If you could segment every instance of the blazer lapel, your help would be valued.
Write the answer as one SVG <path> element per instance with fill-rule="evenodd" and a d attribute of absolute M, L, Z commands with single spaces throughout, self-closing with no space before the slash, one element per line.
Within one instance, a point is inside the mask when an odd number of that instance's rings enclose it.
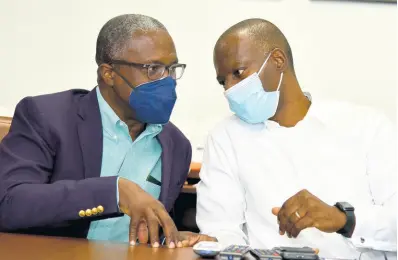
<path fill-rule="evenodd" d="M 172 157 L 173 143 L 169 135 L 167 125 L 166 125 L 163 130 L 158 136 L 158 140 L 162 148 L 162 152 L 161 157 L 162 164 L 161 169 L 162 167 L 161 187 L 160 200 L 165 206 L 166 210 L 170 210 L 172 205 L 168 205 L 168 197 L 171 177 L 172 163 L 173 158 Z"/>
<path fill-rule="evenodd" d="M 103 137 L 102 124 L 97 97 L 95 89 L 82 98 L 78 112 L 78 113 L 81 118 L 81 120 L 78 125 L 78 134 L 82 152 L 84 165 L 84 170 L 85 178 L 99 177 L 101 173 L 102 156 L 103 144 Z"/>

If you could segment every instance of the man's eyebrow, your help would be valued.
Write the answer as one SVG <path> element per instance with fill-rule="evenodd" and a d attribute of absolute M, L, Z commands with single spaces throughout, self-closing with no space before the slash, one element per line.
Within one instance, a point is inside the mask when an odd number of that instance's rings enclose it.
<path fill-rule="evenodd" d="M 235 68 L 238 67 L 243 67 L 247 66 L 247 65 L 249 61 L 244 59 L 245 58 L 240 58 L 242 59 L 235 59 L 233 63 L 231 65 L 233 66 L 230 66 Z"/>
<path fill-rule="evenodd" d="M 147 62 L 145 63 L 149 64 L 153 64 L 166 65 L 164 66 L 176 64 L 178 63 L 178 57 L 177 59 L 170 63 L 169 64 L 165 64 L 164 62 L 157 60 L 150 60 Z"/>

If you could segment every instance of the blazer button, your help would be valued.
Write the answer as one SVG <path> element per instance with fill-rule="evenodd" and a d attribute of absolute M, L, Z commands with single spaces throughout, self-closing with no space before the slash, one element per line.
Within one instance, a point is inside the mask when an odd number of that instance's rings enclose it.
<path fill-rule="evenodd" d="M 84 210 L 80 210 L 79 213 L 80 218 L 81 217 L 85 217 L 85 211 Z"/>
<path fill-rule="evenodd" d="M 89 209 L 87 209 L 85 213 L 86 215 L 86 216 L 90 217 L 92 214 L 91 210 Z"/>
<path fill-rule="evenodd" d="M 103 206 L 99 205 L 97 208 L 98 213 L 100 213 L 100 214 L 104 212 L 104 210 Z"/>
<path fill-rule="evenodd" d="M 98 212 L 97 208 L 92 208 L 91 211 L 93 215 L 97 215 L 98 213 Z"/>

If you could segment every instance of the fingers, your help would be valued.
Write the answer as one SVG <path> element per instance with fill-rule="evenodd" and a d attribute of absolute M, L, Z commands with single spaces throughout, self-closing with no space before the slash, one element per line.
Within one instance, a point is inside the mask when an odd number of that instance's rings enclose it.
<path fill-rule="evenodd" d="M 318 211 L 322 208 L 323 204 L 327 205 L 306 190 L 302 190 L 291 197 L 283 204 L 281 208 L 272 208 L 272 214 L 277 215 L 280 234 L 283 235 L 287 233 L 288 237 L 297 237 L 300 232 L 304 229 L 310 227 L 314 227 L 318 228 L 320 222 L 318 218 L 313 214 Z"/>
<path fill-rule="evenodd" d="M 182 241 L 182 247 L 192 247 L 199 242 L 204 241 L 212 241 L 216 240 L 212 238 L 205 235 L 203 235 L 192 233 L 191 235 Z"/>
<path fill-rule="evenodd" d="M 162 209 L 157 211 L 157 216 L 163 228 L 164 234 L 166 238 L 166 242 L 169 247 L 169 248 L 182 247 L 182 245 L 179 240 L 178 235 L 178 231 L 173 221 L 169 215 L 163 207 Z"/>
<path fill-rule="evenodd" d="M 275 207 L 273 208 L 272 209 L 272 214 L 276 216 L 277 216 L 281 208 L 279 207 Z"/>
<path fill-rule="evenodd" d="M 138 224 L 139 222 L 137 218 L 135 218 L 131 217 L 129 231 L 129 243 L 134 246 L 137 239 L 137 230 Z"/>
<path fill-rule="evenodd" d="M 291 208 L 286 208 L 284 212 L 283 211 L 283 216 L 287 218 L 288 221 L 294 224 L 295 223 L 302 217 L 305 216 L 306 212 L 304 208 L 301 205 L 295 204 L 290 207 Z"/>
<path fill-rule="evenodd" d="M 303 207 L 298 208 L 297 210 L 290 214 L 289 218 L 288 216 L 289 222 L 290 222 L 294 224 L 298 222 L 299 220 L 305 216 L 306 216 L 307 212 Z"/>
<path fill-rule="evenodd" d="M 217 242 L 217 239 L 213 237 L 208 236 L 203 234 L 199 234 L 190 232 L 180 232 L 180 239 L 183 247 L 192 247 L 196 244 L 202 241 L 208 241 Z"/>
<path fill-rule="evenodd" d="M 301 230 L 300 229 L 296 235 L 295 229 L 297 221 L 298 222 L 303 218 L 305 217 L 307 212 L 303 209 L 305 208 L 300 208 L 298 209 L 292 213 L 291 214 L 287 219 L 287 223 L 285 226 L 286 230 L 285 230 L 289 238 L 293 237 L 295 238 Z"/>
<path fill-rule="evenodd" d="M 290 221 L 290 217 L 292 214 L 293 213 L 297 211 L 299 206 L 295 204 L 290 205 L 292 206 L 282 207 L 278 214 L 279 226 L 280 234 L 282 235 L 288 230 L 290 230 L 293 224 L 295 224 Z"/>
<path fill-rule="evenodd" d="M 188 240 L 184 240 L 180 243 L 182 243 L 182 247 L 190 247 L 190 241 Z"/>
<path fill-rule="evenodd" d="M 147 244 L 149 239 L 148 233 L 148 229 L 147 224 L 145 220 L 143 220 L 139 223 L 138 230 L 138 240 L 140 244 Z"/>
<path fill-rule="evenodd" d="M 291 213 L 293 208 L 297 207 L 301 204 L 299 204 L 298 196 L 297 194 L 291 197 L 283 203 L 283 204 L 278 214 L 278 216 L 281 212 L 282 211 L 289 211 L 287 212 Z M 289 213 L 288 215 L 290 215 Z"/>
<path fill-rule="evenodd" d="M 195 245 L 197 243 L 201 241 L 207 241 L 207 239 L 205 237 L 198 234 L 195 235 L 190 237 L 189 240 L 189 246 L 191 247 Z"/>
<path fill-rule="evenodd" d="M 179 232 L 179 241 L 181 241 L 182 248 L 183 247 L 190 247 L 197 243 L 198 241 L 199 234 L 194 233 L 187 231 L 183 232 Z"/>
<path fill-rule="evenodd" d="M 295 223 L 291 229 L 290 231 L 289 229 L 290 234 L 295 238 L 297 237 L 302 230 L 313 226 L 313 220 L 312 218 L 308 216 L 304 216 L 304 217 L 300 219 L 297 223 Z"/>
<path fill-rule="evenodd" d="M 292 238 L 292 233 L 291 235 L 292 229 L 294 226 L 294 224 L 289 221 L 288 221 L 286 225 L 285 226 L 285 231 L 288 237 L 288 238 Z"/>
<path fill-rule="evenodd" d="M 297 195 L 295 195 L 286 200 L 285 202 L 279 210 L 278 214 L 277 214 L 279 226 L 280 234 L 284 235 L 288 227 L 289 221 L 288 217 L 299 208 L 300 204 L 298 202 Z"/>
<path fill-rule="evenodd" d="M 152 210 L 148 210 L 146 217 L 147 225 L 149 230 L 149 234 L 152 247 L 159 247 L 159 225 L 158 220 L 156 216 L 153 212 Z"/>

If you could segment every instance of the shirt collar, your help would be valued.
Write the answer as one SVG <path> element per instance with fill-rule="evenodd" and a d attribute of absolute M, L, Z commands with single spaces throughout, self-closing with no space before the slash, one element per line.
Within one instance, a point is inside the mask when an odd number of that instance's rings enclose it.
<path fill-rule="evenodd" d="M 97 97 L 99 105 L 100 112 L 103 126 L 106 130 L 114 132 L 117 125 L 121 120 L 105 100 L 102 95 L 99 89 L 99 87 L 96 88 Z"/>

